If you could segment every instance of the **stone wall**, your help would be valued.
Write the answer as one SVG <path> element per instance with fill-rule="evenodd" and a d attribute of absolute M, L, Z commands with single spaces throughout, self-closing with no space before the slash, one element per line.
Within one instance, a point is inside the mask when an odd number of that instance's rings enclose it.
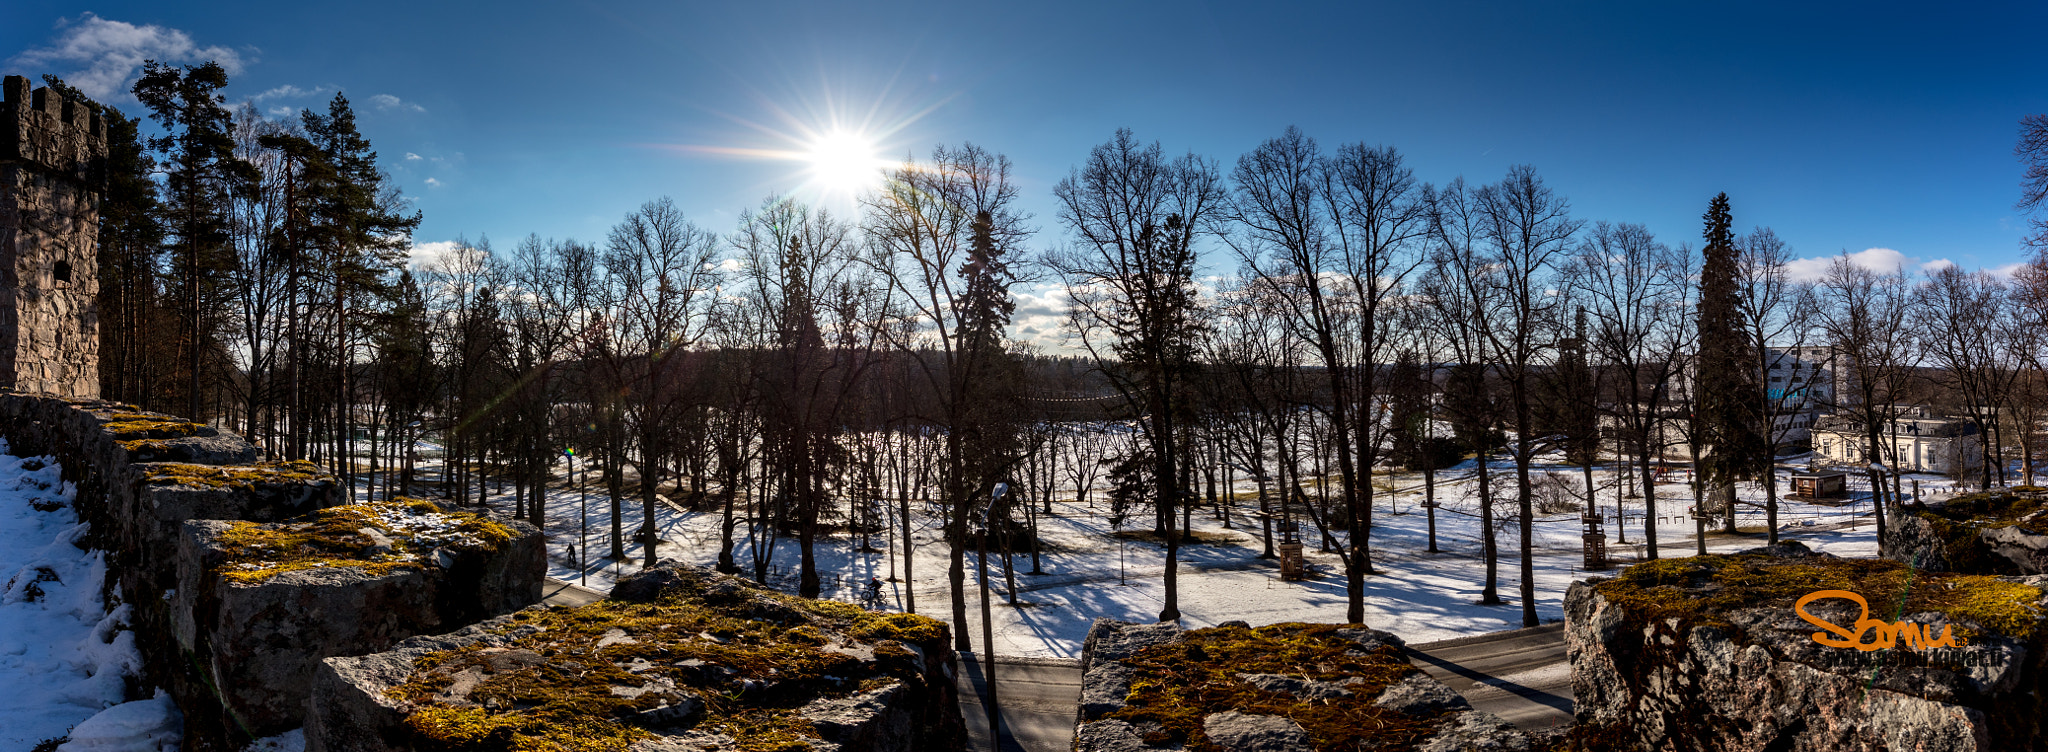
<path fill-rule="evenodd" d="M 100 201 L 104 191 L 107 148 L 106 127 L 97 111 L 47 88 L 32 89 L 26 77 L 7 76 L 0 105 L 0 387 L 88 399 L 99 395 L 97 297 L 97 232 Z"/>
<path fill-rule="evenodd" d="M 2043 722 L 2044 638 L 2048 638 L 2048 577 L 1991 578 L 1916 571 L 1890 561 L 1834 559 L 1789 543 L 1771 550 L 1641 563 L 1614 579 L 1574 583 L 1565 596 L 1567 646 L 1580 727 L 1606 729 L 1622 749 L 1686 752 L 1808 752 L 1904 750 L 1962 752 L 2040 748 Z M 1922 650 L 1902 641 L 1882 648 L 1877 631 L 1857 624 L 1864 618 L 1924 625 L 1935 638 L 1952 628 L 1961 645 Z M 1804 611 L 1852 633 L 1872 650 L 1824 644 L 1815 636 L 1843 640 L 1799 615 L 1799 598 L 1830 589 L 1858 593 L 1870 610 L 1861 613 L 1853 600 L 1831 597 L 1807 602 Z"/>
<path fill-rule="evenodd" d="M 918 752 L 967 748 L 954 690 L 953 655 L 945 624 L 919 615 L 870 613 L 844 603 L 794 598 L 703 568 L 666 564 L 620 582 L 609 599 L 581 607 L 534 607 L 444 635 L 415 637 L 382 654 L 326 659 L 314 682 L 306 735 L 308 752 L 448 752 L 478 749 L 618 749 L 636 752 L 693 752 L 715 750 L 811 750 L 815 752 Z"/>
<path fill-rule="evenodd" d="M 169 592 L 173 634 L 194 685 L 182 694 L 217 697 L 236 738 L 262 738 L 303 725 L 312 677 L 321 659 L 385 651 L 404 638 L 447 631 L 535 603 L 541 598 L 544 549 L 539 530 L 523 522 L 490 520 L 462 512 L 445 513 L 429 502 L 350 504 L 271 524 L 209 520 L 185 521 L 176 559 L 178 587 Z"/>
<path fill-rule="evenodd" d="M 448 630 L 538 601 L 545 564 L 539 531 L 520 522 L 489 521 L 498 532 L 493 546 L 442 545 L 420 552 L 418 564 L 371 571 L 341 556 L 293 565 L 296 570 L 265 582 L 229 576 L 230 564 L 248 564 L 212 542 L 204 532 L 247 527 L 295 530 L 324 510 L 349 509 L 333 478 L 308 463 L 259 462 L 258 450 L 239 436 L 181 419 L 107 401 L 0 392 L 0 433 L 15 456 L 53 455 L 76 488 L 76 512 L 91 528 L 84 544 L 107 552 L 109 605 L 127 604 L 145 664 L 141 685 L 166 687 L 187 717 L 187 749 L 238 749 L 250 736 L 297 727 L 305 712 L 306 678 L 322 657 L 379 651 L 408 636 Z M 402 549 L 416 538 L 390 534 L 381 544 Z"/>

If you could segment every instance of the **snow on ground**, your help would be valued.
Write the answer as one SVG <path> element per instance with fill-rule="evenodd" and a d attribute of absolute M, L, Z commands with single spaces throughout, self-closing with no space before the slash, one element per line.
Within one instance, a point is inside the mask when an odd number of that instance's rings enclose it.
<path fill-rule="evenodd" d="M 0 601 L 0 685 L 14 689 L 0 694 L 0 748 L 26 750 L 70 734 L 72 741 L 58 748 L 67 752 L 153 752 L 177 749 L 181 722 L 175 707 L 164 697 L 125 703 L 128 682 L 140 673 L 141 661 L 132 632 L 127 630 L 128 606 L 105 610 L 99 593 L 107 571 L 102 553 L 77 547 L 87 530 L 70 506 L 76 493 L 51 457 L 21 458 L 5 454 L 5 442 L 0 440 L 0 577 L 6 578 Z"/>
<path fill-rule="evenodd" d="M 1498 594 L 1507 605 L 1477 606 L 1485 574 L 1480 554 L 1476 467 L 1471 462 L 1439 474 L 1437 524 L 1440 553 L 1427 553 L 1427 523 L 1419 474 L 1391 477 L 1398 492 L 1377 494 L 1372 547 L 1379 574 L 1366 579 L 1365 622 L 1417 643 L 1516 628 L 1522 625 L 1517 529 L 1511 520 L 1498 521 Z M 1006 605 L 1001 555 L 990 556 L 997 652 L 1003 655 L 1076 656 L 1090 624 L 1098 617 L 1144 622 L 1155 620 L 1164 602 L 1162 545 L 1112 537 L 1105 503 L 1056 501 L 1055 514 L 1040 516 L 1043 575 L 1029 575 L 1030 556 L 1016 556 L 1017 607 Z M 1290 621 L 1344 622 L 1347 603 L 1339 557 L 1318 551 L 1312 524 L 1302 523 L 1308 558 L 1322 576 L 1298 583 L 1280 580 L 1276 562 L 1257 558 L 1263 547 L 1256 520 L 1239 516 L 1227 530 L 1210 510 L 1195 513 L 1195 528 L 1216 541 L 1180 548 L 1179 604 L 1187 626 L 1206 626 L 1235 619 L 1260 624 Z M 854 600 L 856 583 L 874 575 L 889 581 L 884 593 L 892 608 L 903 608 L 913 595 L 917 611 L 951 622 L 946 549 L 933 519 L 914 520 L 914 579 L 901 582 L 900 527 L 872 535 L 872 545 L 889 553 L 864 553 L 845 534 L 821 539 L 815 554 L 826 597 Z M 550 576 L 606 591 L 617 578 L 638 571 L 644 549 L 629 540 L 639 524 L 642 503 L 636 495 L 622 505 L 629 561 L 608 560 L 609 502 L 600 484 L 591 483 L 588 497 L 591 567 L 578 570 L 573 553 L 584 496 L 576 485 L 552 488 L 548 500 Z M 1780 501 L 1781 536 L 1842 557 L 1874 557 L 1876 546 L 1867 501 L 1841 507 Z M 1562 595 L 1571 582 L 1583 578 L 1579 514 L 1538 515 L 1533 562 L 1537 614 L 1543 622 L 1562 619 Z M 655 516 L 663 538 L 662 558 L 706 565 L 717 562 L 720 514 L 659 507 Z M 1695 550 L 1689 485 L 1677 482 L 1657 485 L 1660 554 L 1685 557 Z M 1615 527 L 1616 473 L 1600 467 L 1594 479 L 1612 556 L 1631 560 L 1644 557 L 1642 501 L 1623 499 L 1629 522 L 1625 543 Z M 792 593 L 796 589 L 797 541 L 776 540 L 769 563 L 769 584 Z M 979 644 L 981 631 L 974 554 L 967 554 L 968 615 L 961 624 Z M 1497 460 L 1491 467 L 1498 512 L 1512 511 L 1512 464 Z M 1764 522 L 1761 488 L 1743 486 L 1742 528 L 1759 532 Z M 1763 544 L 1761 533 L 1730 538 L 1710 531 L 1708 550 L 1729 553 Z M 752 575 L 754 546 L 741 522 L 734 553 L 745 574 Z M 1536 469 L 1555 473 L 1579 494 L 1584 488 L 1578 468 L 1548 465 Z M 1931 497 L 1947 482 L 1921 477 Z M 509 507 L 509 490 L 491 505 Z M 1248 480 L 1237 491 L 1256 490 Z"/>

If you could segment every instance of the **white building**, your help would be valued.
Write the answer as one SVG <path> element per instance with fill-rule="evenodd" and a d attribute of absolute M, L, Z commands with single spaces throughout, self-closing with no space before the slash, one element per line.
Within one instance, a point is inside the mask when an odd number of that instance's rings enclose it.
<path fill-rule="evenodd" d="M 1815 346 L 1790 348 L 1767 348 L 1768 365 L 1761 377 L 1765 391 L 1765 408 L 1772 416 L 1772 440 L 1782 450 L 1807 443 L 1823 409 L 1835 404 L 1836 388 L 1833 351 L 1829 347 Z M 1672 403 L 1683 403 L 1691 393 L 1694 374 L 1690 370 L 1677 374 L 1671 398 Z M 1689 452 L 1681 431 L 1672 430 L 1665 435 L 1668 451 L 1679 455 Z"/>
<path fill-rule="evenodd" d="M 1834 373 L 1831 348 L 1824 347 L 1768 348 L 1769 365 L 1764 377 L 1767 407 L 1773 415 L 1773 437 L 1779 445 L 1804 443 L 1810 439 L 1812 430 L 1824 407 L 1835 404 Z"/>
<path fill-rule="evenodd" d="M 1981 464 L 1982 456 L 1975 425 L 1969 420 L 1936 416 L 1923 407 L 1905 407 L 1898 418 L 1879 427 L 1879 457 L 1866 457 L 1868 434 L 1859 416 L 1844 414 L 1823 416 L 1812 429 L 1812 438 L 1818 461 L 1825 464 L 1862 467 L 1876 461 L 1904 472 L 1919 472 L 1957 474 L 1970 471 Z"/>

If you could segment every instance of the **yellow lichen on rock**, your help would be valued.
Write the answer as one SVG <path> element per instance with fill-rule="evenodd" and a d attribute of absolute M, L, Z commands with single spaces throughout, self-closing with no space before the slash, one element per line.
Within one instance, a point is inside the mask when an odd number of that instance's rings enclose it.
<path fill-rule="evenodd" d="M 204 428 L 203 424 L 172 417 L 138 413 L 114 413 L 102 427 L 117 440 L 122 441 L 181 438 L 197 434 Z"/>
<path fill-rule="evenodd" d="M 300 460 L 263 463 L 245 466 L 218 466 L 178 463 L 165 463 L 155 466 L 145 480 L 154 485 L 170 485 L 247 490 L 261 484 L 306 483 L 332 479 L 330 475 L 313 463 Z"/>
<path fill-rule="evenodd" d="M 334 567 L 356 567 L 371 576 L 382 576 L 395 571 L 425 568 L 434 548 L 448 548 L 457 551 L 496 550 L 518 535 L 505 525 L 469 512 L 445 512 L 430 502 L 403 498 L 393 501 L 333 507 L 280 523 L 233 522 L 215 541 L 225 555 L 214 571 L 232 584 L 257 585 L 285 572 Z M 388 539 L 388 546 L 364 534 L 367 529 Z"/>
<path fill-rule="evenodd" d="M 1416 672 L 1399 646 L 1388 642 L 1372 652 L 1338 632 L 1346 625 L 1284 623 L 1260 627 L 1228 626 L 1189 630 L 1181 641 L 1149 646 L 1119 662 L 1134 669 L 1124 706 L 1103 716 L 1141 726 L 1158 724 L 1147 743 L 1185 746 L 1189 750 L 1215 752 L 1221 748 L 1207 738 L 1204 721 L 1209 715 L 1227 711 L 1286 717 L 1301 727 L 1314 749 L 1331 749 L 1408 749 L 1437 730 L 1437 715 L 1411 715 L 1375 704 L 1384 689 Z M 1254 674 L 1270 674 L 1341 686 L 1343 695 L 1311 699 L 1261 687 L 1243 677 Z"/>
<path fill-rule="evenodd" d="M 945 627 L 922 616 L 877 616 L 839 602 L 806 600 L 695 573 L 682 572 L 648 601 L 607 600 L 580 607 L 547 607 L 522 610 L 494 629 L 490 648 L 478 644 L 428 654 L 414 660 L 414 675 L 385 694 L 407 704 L 415 750 L 611 750 L 649 736 L 647 716 L 695 706 L 693 730 L 732 738 L 728 749 L 743 752 L 781 752 L 808 749 L 821 738 L 799 712 L 807 702 L 921 679 L 919 655 L 888 635 L 925 640 L 923 651 L 944 650 Z"/>
<path fill-rule="evenodd" d="M 1992 577 L 1917 570 L 1895 561 L 1822 557 L 1785 558 L 1757 552 L 1656 560 L 1629 567 L 1618 576 L 1593 586 L 1604 597 L 1623 606 L 1632 620 L 1644 622 L 1675 617 L 1683 625 L 1727 626 L 1725 615 L 1734 609 L 1758 607 L 1791 608 L 1798 598 L 1823 589 L 1854 592 L 1871 603 L 1885 603 L 1902 613 L 1939 612 L 1952 618 L 1971 621 L 2000 634 L 2026 638 L 2041 615 L 2037 602 L 2043 594 L 2037 588 Z"/>

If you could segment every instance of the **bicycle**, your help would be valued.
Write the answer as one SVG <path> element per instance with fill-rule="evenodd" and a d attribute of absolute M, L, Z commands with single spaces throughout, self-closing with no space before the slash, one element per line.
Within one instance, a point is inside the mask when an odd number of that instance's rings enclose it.
<path fill-rule="evenodd" d="M 868 611 L 879 611 L 886 610 L 887 605 L 883 595 L 880 581 L 875 581 L 862 588 L 858 595 L 857 605 Z"/>

